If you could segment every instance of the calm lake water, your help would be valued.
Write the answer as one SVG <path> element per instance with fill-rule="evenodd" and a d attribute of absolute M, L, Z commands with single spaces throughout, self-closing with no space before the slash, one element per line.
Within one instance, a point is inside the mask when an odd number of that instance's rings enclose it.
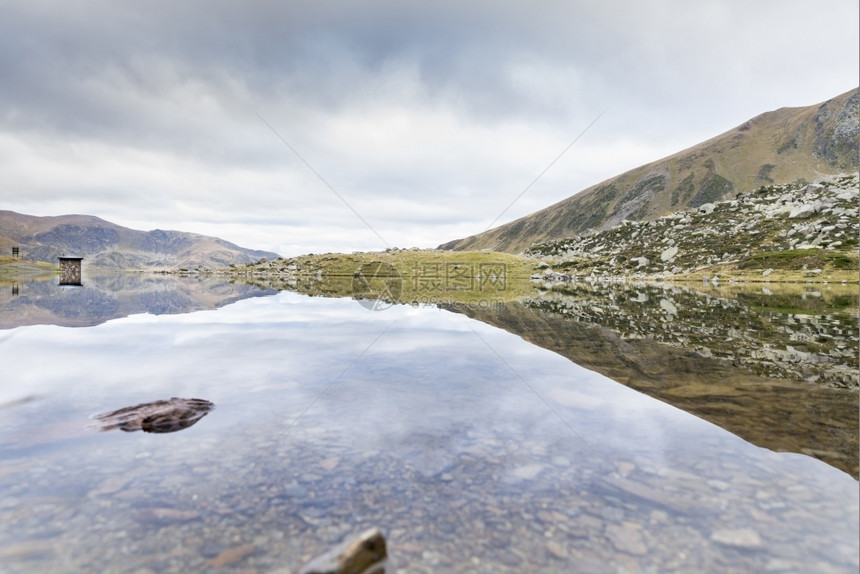
<path fill-rule="evenodd" d="M 216 567 L 225 572 L 290 572 L 343 538 L 377 525 L 387 535 L 391 572 L 856 572 L 860 563 L 858 482 L 847 472 L 812 456 L 759 447 L 716 425 L 572 362 L 561 349 L 547 350 L 510 331 L 504 308 L 491 309 L 498 323 L 474 313 L 398 305 L 376 313 L 347 298 L 322 298 L 215 281 L 115 278 L 113 285 L 64 290 L 50 282 L 19 285 L 14 296 L 2 293 L 0 321 L 0 570 L 7 572 L 190 572 Z M 211 401 L 215 408 L 186 428 L 168 434 L 99 429 L 96 414 L 174 397 Z M 511 306 L 517 322 L 527 308 Z M 533 331 L 531 339 L 554 337 Z"/>

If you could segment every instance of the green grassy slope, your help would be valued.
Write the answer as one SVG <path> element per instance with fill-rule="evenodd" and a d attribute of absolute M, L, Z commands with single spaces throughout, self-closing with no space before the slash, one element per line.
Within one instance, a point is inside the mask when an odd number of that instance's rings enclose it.
<path fill-rule="evenodd" d="M 856 171 L 860 162 L 858 158 L 858 115 L 859 91 L 855 89 L 822 104 L 799 108 L 785 108 L 760 115 L 725 133 L 684 151 L 627 172 L 535 213 L 480 234 L 442 244 L 439 249 L 467 250 L 490 249 L 515 253 L 523 251 L 536 242 L 569 237 L 591 230 L 607 229 L 623 220 L 653 220 L 669 212 L 734 197 L 738 193 L 748 193 L 763 185 L 794 183 L 800 181 L 814 182 L 828 176 Z"/>

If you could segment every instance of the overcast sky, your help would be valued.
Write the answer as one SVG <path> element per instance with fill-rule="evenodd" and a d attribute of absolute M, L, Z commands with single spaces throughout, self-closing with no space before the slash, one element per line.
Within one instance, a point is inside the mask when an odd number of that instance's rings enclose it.
<path fill-rule="evenodd" d="M 822 102 L 858 86 L 858 4 L 856 0 L 806 0 L 394 1 L 89 1 L 0 0 L 0 208 L 36 215 L 90 214 L 136 229 L 173 229 L 215 235 L 247 247 L 271 250 L 285 255 L 437 245 L 534 212 L 603 180 L 715 136 L 767 110 Z M 575 143 L 524 193 L 527 187 L 576 139 Z"/>

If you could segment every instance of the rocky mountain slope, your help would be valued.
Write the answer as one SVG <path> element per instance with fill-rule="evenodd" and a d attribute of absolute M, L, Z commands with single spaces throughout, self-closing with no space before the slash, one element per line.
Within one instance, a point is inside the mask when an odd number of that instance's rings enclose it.
<path fill-rule="evenodd" d="M 279 257 L 276 253 L 246 249 L 218 238 L 185 232 L 158 230 L 140 231 L 123 227 L 93 216 L 81 215 L 66 215 L 51 217 L 38 217 L 0 210 L 0 254 L 10 255 L 13 247 L 18 246 L 21 259 L 56 263 L 58 255 L 79 255 L 85 258 L 85 266 L 107 269 L 136 269 L 217 267 Z"/>
<path fill-rule="evenodd" d="M 543 210 L 480 234 L 442 244 L 439 248 L 459 250 L 489 249 L 518 253 L 539 241 L 564 238 L 594 230 L 605 230 L 624 220 L 648 221 L 670 212 L 732 198 L 738 193 L 764 186 L 800 182 L 815 182 L 825 177 L 857 170 L 860 163 L 858 152 L 860 145 L 860 90 L 855 89 L 821 104 L 798 108 L 785 108 L 760 115 L 727 132 L 691 148 L 602 182 Z"/>
<path fill-rule="evenodd" d="M 858 238 L 860 231 L 858 173 L 827 179 L 820 184 L 767 186 L 727 201 L 705 204 L 649 221 L 624 221 L 613 228 L 599 233 L 535 244 L 525 254 L 544 259 L 543 279 L 555 280 L 589 276 L 624 277 L 632 279 L 721 277 L 749 280 L 775 280 L 858 281 Z"/>

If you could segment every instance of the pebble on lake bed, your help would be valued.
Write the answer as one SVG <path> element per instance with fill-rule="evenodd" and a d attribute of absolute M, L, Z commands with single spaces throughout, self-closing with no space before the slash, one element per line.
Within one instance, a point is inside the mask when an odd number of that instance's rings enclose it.
<path fill-rule="evenodd" d="M 237 563 L 246 557 L 256 552 L 257 548 L 254 544 L 247 544 L 225 550 L 209 561 L 209 565 L 216 568 L 225 566 L 229 566 Z"/>
<path fill-rule="evenodd" d="M 200 515 L 195 512 L 169 508 L 145 508 L 134 512 L 135 518 L 141 522 L 147 524 L 161 525 L 185 522 L 198 519 Z"/>
<path fill-rule="evenodd" d="M 605 529 L 605 534 L 612 544 L 614 548 L 620 552 L 636 555 L 643 555 L 647 553 L 647 548 L 642 538 L 641 528 L 637 528 L 637 525 L 626 523 L 620 524 L 608 524 Z"/>
<path fill-rule="evenodd" d="M 711 540 L 715 542 L 724 545 L 750 549 L 762 547 L 762 541 L 760 536 L 757 531 L 749 528 L 741 529 L 723 529 L 714 531 L 711 536 Z"/>

